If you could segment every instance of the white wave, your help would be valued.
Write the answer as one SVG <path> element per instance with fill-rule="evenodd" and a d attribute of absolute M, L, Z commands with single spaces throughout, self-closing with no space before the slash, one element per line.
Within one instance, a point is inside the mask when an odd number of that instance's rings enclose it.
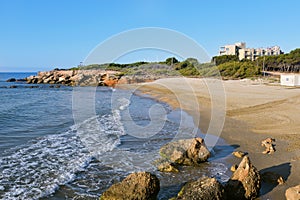
<path fill-rule="evenodd" d="M 120 98 L 119 100 L 118 98 L 119 108 L 120 110 L 124 110 L 130 105 L 131 101 L 129 99 L 125 98 Z"/>
<path fill-rule="evenodd" d="M 105 152 L 110 151 L 120 144 L 120 136 L 124 135 L 125 133 L 123 125 L 121 121 L 120 110 L 115 110 L 110 114 L 104 115 L 100 117 L 93 117 L 88 119 L 81 123 L 74 126 L 73 129 L 75 129 L 77 134 L 82 142 L 89 151 L 95 156 L 99 156 Z"/>
<path fill-rule="evenodd" d="M 41 138 L 33 144 L 25 148 L 20 149 L 10 155 L 0 158 L 0 171 L 2 171 L 1 175 L 0 184 L 5 188 L 4 193 L 1 195 L 3 199 L 37 199 L 52 193 L 61 185 L 73 180 L 76 172 L 85 167 L 91 159 L 91 156 L 86 151 L 76 136 L 70 132 L 59 135 L 53 135 Z"/>
<path fill-rule="evenodd" d="M 9 200 L 22 199 L 36 199 L 47 196 L 53 193 L 58 189 L 60 185 L 64 185 L 72 181 L 76 178 L 76 173 L 84 170 L 95 156 L 98 156 L 105 152 L 110 151 L 116 147 L 120 142 L 120 135 L 124 134 L 124 130 L 120 120 L 120 114 L 117 109 L 112 115 L 105 115 L 100 117 L 96 117 L 87 120 L 81 124 L 72 126 L 70 130 L 63 134 L 45 136 L 34 141 L 29 146 L 13 150 L 9 155 L 0 158 L 0 198 Z"/>

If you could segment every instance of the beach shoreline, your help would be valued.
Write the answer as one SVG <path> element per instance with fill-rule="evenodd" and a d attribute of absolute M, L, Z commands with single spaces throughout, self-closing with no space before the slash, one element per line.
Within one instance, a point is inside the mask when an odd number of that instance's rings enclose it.
<path fill-rule="evenodd" d="M 278 185 L 263 183 L 259 199 L 284 199 L 285 190 L 300 183 L 299 171 L 300 163 L 299 149 L 300 139 L 298 132 L 300 129 L 300 114 L 299 109 L 296 105 L 300 103 L 299 88 L 292 89 L 276 85 L 266 85 L 259 81 L 245 80 L 233 80 L 225 81 L 217 80 L 224 87 L 219 87 L 214 91 L 210 87 L 216 80 L 208 79 L 186 78 L 167 78 L 148 83 L 129 85 L 119 85 L 118 87 L 125 88 L 129 88 L 150 96 L 160 101 L 167 103 L 174 109 L 178 108 L 183 110 L 189 114 L 194 118 L 194 122 L 200 129 L 202 133 L 207 133 L 212 117 L 221 117 L 225 109 L 224 124 L 220 137 L 224 139 L 227 143 L 236 149 L 247 152 L 252 162 L 258 169 L 262 173 L 267 172 L 271 172 L 281 175 L 285 181 L 283 185 Z M 261 154 L 264 149 L 261 145 L 261 141 L 268 137 L 276 138 L 276 153 L 269 155 Z M 227 156 L 225 161 L 234 164 L 238 164 L 241 160 L 232 156 Z M 223 123 L 222 118 L 218 122 Z M 217 101 L 212 100 L 216 97 Z M 225 98 L 225 102 L 221 101 Z"/>

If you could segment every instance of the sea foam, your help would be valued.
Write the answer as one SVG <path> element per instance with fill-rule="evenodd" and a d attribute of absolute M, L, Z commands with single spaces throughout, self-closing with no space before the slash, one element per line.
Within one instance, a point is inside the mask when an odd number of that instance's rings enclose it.
<path fill-rule="evenodd" d="M 0 158 L 0 186 L 0 197 L 3 199 L 36 199 L 47 196 L 53 193 L 58 189 L 60 185 L 64 185 L 72 181 L 76 178 L 76 173 L 83 171 L 96 156 L 98 157 L 105 152 L 110 151 L 120 144 L 120 136 L 125 134 L 120 121 L 120 114 L 118 110 L 114 110 L 113 114 L 98 116 L 87 120 L 80 124 L 72 126 L 69 131 L 61 134 L 55 134 L 42 137 L 36 139 L 24 146 L 9 150 L 6 155 Z"/>

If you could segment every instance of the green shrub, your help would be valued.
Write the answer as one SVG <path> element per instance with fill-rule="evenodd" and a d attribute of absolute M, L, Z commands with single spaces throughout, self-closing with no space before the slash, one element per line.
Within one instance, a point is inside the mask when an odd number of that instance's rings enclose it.
<path fill-rule="evenodd" d="M 218 66 L 218 68 L 222 77 L 233 78 L 245 78 L 250 77 L 257 76 L 261 75 L 261 67 L 258 66 L 254 64 L 255 63 L 251 61 L 239 62 L 231 61 L 233 62 L 230 62 L 224 63 Z"/>
<path fill-rule="evenodd" d="M 221 56 L 217 56 L 213 57 L 212 62 L 216 64 L 214 65 L 218 65 L 217 66 L 227 62 L 238 61 L 239 61 L 239 60 L 238 56 L 234 55 L 225 55 Z"/>
<path fill-rule="evenodd" d="M 290 72 L 299 73 L 300 71 L 300 49 L 296 49 L 287 54 L 276 55 L 272 56 L 266 56 L 258 58 L 258 63 L 260 66 L 264 66 L 265 71 L 271 71 Z"/>
<path fill-rule="evenodd" d="M 170 65 L 175 64 L 180 62 L 174 57 L 169 57 L 171 58 L 167 58 L 165 61 L 165 64 Z"/>

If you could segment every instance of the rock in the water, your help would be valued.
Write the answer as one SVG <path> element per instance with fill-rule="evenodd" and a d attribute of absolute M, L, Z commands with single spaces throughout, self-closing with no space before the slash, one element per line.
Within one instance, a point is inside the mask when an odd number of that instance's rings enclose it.
<path fill-rule="evenodd" d="M 260 175 L 257 169 L 252 165 L 248 156 L 245 156 L 242 160 L 237 169 L 233 174 L 229 181 L 227 182 L 226 187 L 226 193 L 228 197 L 228 199 L 254 199 L 259 193 L 259 192 L 261 185 Z"/>
<path fill-rule="evenodd" d="M 131 174 L 128 176 L 121 182 L 113 185 L 101 195 L 100 200 L 137 200 L 135 199 L 144 200 L 155 200 L 160 189 L 160 184 L 158 178 L 154 175 L 153 175 L 148 172 L 138 172 L 140 173 L 135 173 Z"/>
<path fill-rule="evenodd" d="M 207 160 L 210 156 L 210 153 L 205 144 L 203 139 L 201 138 L 195 138 L 191 139 L 186 139 L 180 140 L 173 142 L 171 142 L 161 147 L 160 151 L 160 155 L 164 158 L 165 158 L 174 163 L 186 165 L 192 165 L 207 161 Z"/>
<path fill-rule="evenodd" d="M 243 157 L 248 154 L 245 152 L 239 151 L 235 151 L 231 154 L 238 158 L 242 158 Z"/>
<path fill-rule="evenodd" d="M 26 87 L 28 88 L 39 88 L 39 86 L 37 85 L 33 85 L 31 86 Z"/>
<path fill-rule="evenodd" d="M 179 172 L 179 171 L 173 163 L 168 162 L 164 162 L 159 165 L 158 166 L 158 170 L 162 172 Z"/>
<path fill-rule="evenodd" d="M 223 186 L 214 178 L 205 177 L 196 181 L 187 183 L 181 190 L 178 194 L 178 196 L 172 199 L 181 200 L 220 200 L 225 199 L 224 190 Z"/>
<path fill-rule="evenodd" d="M 286 200 L 299 200 L 300 198 L 300 185 L 293 187 L 287 189 L 285 193 Z"/>
<path fill-rule="evenodd" d="M 9 78 L 11 79 L 6 80 L 6 82 L 14 82 L 18 81 L 14 78 Z"/>

